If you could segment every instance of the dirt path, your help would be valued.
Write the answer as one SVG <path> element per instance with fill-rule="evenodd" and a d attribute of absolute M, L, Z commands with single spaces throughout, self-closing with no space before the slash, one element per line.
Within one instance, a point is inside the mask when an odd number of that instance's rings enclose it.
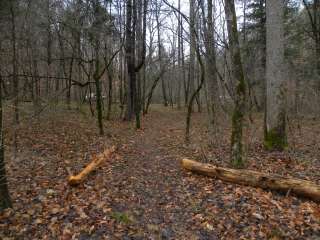
<path fill-rule="evenodd" d="M 179 120 L 174 122 L 162 114 L 158 112 L 153 114 L 152 118 L 157 121 L 148 121 L 145 129 L 129 139 L 124 151 L 121 151 L 121 156 L 123 160 L 123 164 L 121 168 L 116 168 L 111 179 L 119 179 L 115 185 L 120 191 L 112 193 L 116 195 L 129 200 L 121 203 L 115 203 L 114 208 L 122 212 L 128 212 L 133 215 L 133 219 L 139 230 L 132 237 L 138 239 L 155 238 L 166 239 L 174 237 L 178 232 L 180 237 L 183 235 L 186 237 L 193 234 L 187 229 L 191 226 L 185 225 L 190 217 L 187 212 L 188 200 L 187 202 L 188 194 L 183 179 L 183 173 L 180 168 L 179 163 L 180 158 L 169 152 L 168 145 L 173 142 L 167 134 L 172 134 L 171 129 L 182 132 L 181 118 L 181 114 L 177 113 L 173 114 L 173 119 Z M 176 137 L 169 135 L 173 138 Z"/>
<path fill-rule="evenodd" d="M 10 163 L 9 174 L 15 210 L 0 218 L 0 238 L 17 239 L 97 239 L 121 239 L 128 240 L 159 239 L 200 240 L 229 239 L 316 239 L 320 234 L 320 210 L 317 204 L 290 196 L 288 197 L 258 189 L 228 184 L 217 180 L 191 174 L 181 170 L 180 159 L 185 156 L 201 160 L 201 152 L 197 146 L 185 146 L 183 142 L 184 136 L 184 113 L 177 111 L 163 108 L 154 110 L 143 119 L 143 130 L 137 132 L 127 123 L 117 121 L 107 126 L 114 137 L 100 138 L 92 132 L 95 126 L 82 125 L 71 119 L 69 123 L 61 122 L 63 128 L 44 133 L 39 130 L 39 137 L 30 139 L 34 126 L 20 134 L 25 137 L 20 139 L 28 148 L 43 150 L 30 155 L 23 155 L 14 163 Z M 91 154 L 102 150 L 104 145 L 109 146 L 115 142 L 119 143 L 118 156 L 105 164 L 87 179 L 85 183 L 75 188 L 71 188 L 65 183 L 68 176 L 66 165 L 72 166 L 72 171 L 77 172 L 87 163 Z M 228 151 L 213 148 L 210 154 L 227 159 Z M 201 129 L 196 123 L 192 128 L 199 138 L 206 138 Z M 222 135 L 221 143 L 229 146 Z M 195 124 L 201 115 L 195 114 Z M 23 169 L 18 168 L 23 163 Z"/>

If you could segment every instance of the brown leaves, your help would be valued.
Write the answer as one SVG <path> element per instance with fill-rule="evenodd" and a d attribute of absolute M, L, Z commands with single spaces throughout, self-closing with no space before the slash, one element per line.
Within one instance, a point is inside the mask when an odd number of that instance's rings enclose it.
<path fill-rule="evenodd" d="M 219 129 L 220 135 L 216 136 L 215 144 L 209 146 L 205 127 L 206 121 L 203 114 L 195 114 L 192 136 L 193 140 L 191 146 L 183 146 L 184 136 L 184 115 L 178 111 L 153 112 L 144 122 L 145 129 L 136 133 L 127 122 L 108 122 L 108 126 L 114 137 L 99 137 L 96 133 L 96 123 L 83 119 L 78 114 L 69 112 L 60 116 L 23 126 L 20 130 L 20 149 L 19 158 L 8 162 L 9 166 L 8 171 L 10 187 L 15 208 L 0 215 L 0 238 L 31 239 L 162 239 L 308 239 L 320 233 L 320 209 L 317 204 L 287 196 L 248 187 L 227 184 L 219 180 L 206 178 L 181 171 L 178 160 L 185 156 L 203 160 L 204 152 L 208 161 L 212 161 L 220 165 L 228 165 L 230 131 L 225 120 Z M 298 174 L 305 178 L 317 179 L 317 169 L 306 163 L 297 161 L 298 154 L 315 158 L 317 153 L 306 153 L 312 148 L 311 139 L 300 139 L 292 159 L 291 153 L 268 153 L 263 150 L 257 132 L 248 148 L 248 168 L 284 174 Z M 78 172 L 89 162 L 91 157 L 112 144 L 120 145 L 119 154 L 113 157 L 110 162 L 91 174 L 85 182 L 77 188 L 69 188 L 65 182 L 69 171 Z M 314 129 L 302 129 L 307 133 Z M 303 140 L 310 145 L 303 145 Z"/>

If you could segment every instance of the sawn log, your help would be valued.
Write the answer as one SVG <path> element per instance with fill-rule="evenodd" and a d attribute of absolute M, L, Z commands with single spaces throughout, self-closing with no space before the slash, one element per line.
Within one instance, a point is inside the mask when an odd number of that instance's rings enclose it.
<path fill-rule="evenodd" d="M 114 152 L 115 152 L 116 148 L 117 147 L 113 146 L 112 147 L 107 149 L 102 153 L 94 157 L 92 160 L 79 174 L 75 175 L 69 177 L 68 182 L 72 186 L 80 184 L 86 177 L 88 175 L 94 170 L 103 162 L 111 157 Z"/>
<path fill-rule="evenodd" d="M 268 174 L 250 170 L 238 169 L 234 169 L 218 167 L 210 164 L 206 164 L 187 159 L 182 159 L 182 165 L 184 169 L 203 175 L 211 177 L 215 177 L 224 181 L 238 184 L 256 187 L 284 192 L 294 193 L 295 195 L 305 197 L 313 200 L 320 203 L 320 186 L 313 182 L 294 178 Z"/>

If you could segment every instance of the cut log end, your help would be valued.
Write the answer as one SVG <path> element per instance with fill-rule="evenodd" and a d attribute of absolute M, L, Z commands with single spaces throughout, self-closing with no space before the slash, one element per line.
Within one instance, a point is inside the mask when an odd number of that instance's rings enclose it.
<path fill-rule="evenodd" d="M 277 175 L 268 174 L 255 171 L 242 169 L 243 170 L 218 167 L 210 164 L 206 164 L 191 160 L 187 159 L 183 159 L 181 162 L 183 168 L 192 172 L 203 175 L 211 177 L 215 177 L 223 181 L 229 182 L 237 184 L 255 187 L 272 190 L 280 191 L 286 193 L 289 191 L 298 196 L 305 197 L 317 202 L 320 202 L 320 186 L 312 181 L 308 181 L 289 177 L 285 177 Z"/>

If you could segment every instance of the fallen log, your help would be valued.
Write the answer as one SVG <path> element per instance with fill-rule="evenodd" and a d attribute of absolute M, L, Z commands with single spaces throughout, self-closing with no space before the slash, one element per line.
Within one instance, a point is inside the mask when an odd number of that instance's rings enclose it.
<path fill-rule="evenodd" d="M 107 159 L 109 159 L 115 151 L 117 147 L 113 146 L 112 147 L 107 149 L 102 153 L 94 157 L 92 161 L 78 174 L 76 175 L 70 176 L 68 180 L 69 185 L 75 186 L 76 185 L 80 184 L 86 177 L 88 175 L 99 166 L 100 166 L 101 163 Z"/>
<path fill-rule="evenodd" d="M 192 160 L 186 159 L 182 159 L 182 167 L 187 170 L 191 171 L 195 173 L 211 177 L 215 177 L 221 180 L 228 182 L 244 185 L 279 191 L 284 192 L 290 192 L 295 194 L 298 196 L 306 197 L 315 201 L 320 202 L 320 186 L 313 182 L 305 180 L 297 179 L 289 177 L 285 177 L 277 175 L 272 175 L 255 171 L 250 170 L 238 169 L 232 169 L 219 167 L 209 164 L 200 163 Z"/>

